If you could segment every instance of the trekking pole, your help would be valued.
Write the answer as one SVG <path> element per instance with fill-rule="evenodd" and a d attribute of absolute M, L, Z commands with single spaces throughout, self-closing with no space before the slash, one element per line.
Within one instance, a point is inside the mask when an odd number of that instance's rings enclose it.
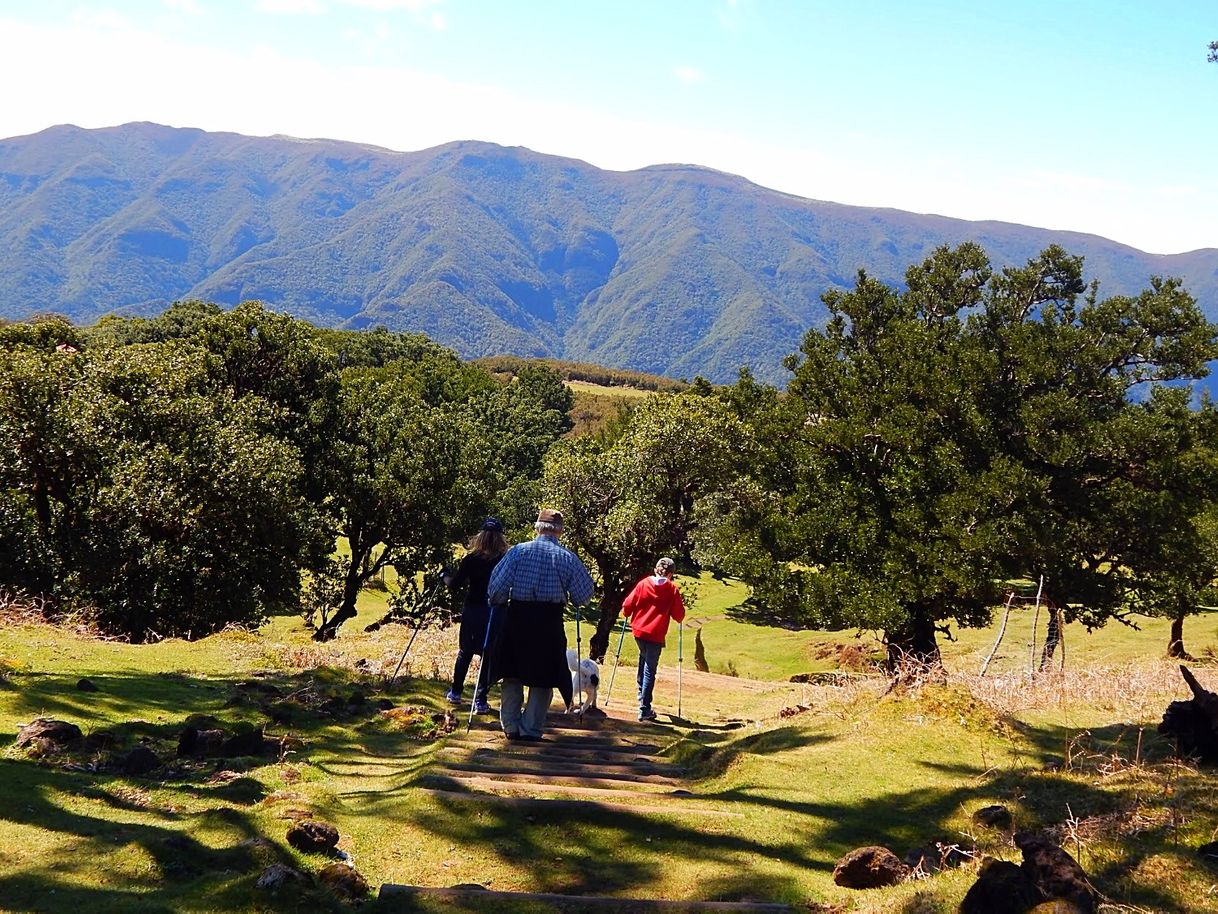
<path fill-rule="evenodd" d="M 615 660 L 608 687 L 604 706 L 608 706 L 611 696 L 614 680 L 620 659 L 622 648 L 627 626 L 627 620 L 623 617 L 622 624 L 622 628 L 615 656 Z"/>
<path fill-rule="evenodd" d="M 488 648 L 492 629 L 495 611 L 495 605 L 491 604 L 482 650 L 479 660 L 478 674 L 475 681 L 473 699 L 467 724 L 467 735 L 472 728 L 472 723 L 478 704 L 478 698 L 486 665 Z"/>
<path fill-rule="evenodd" d="M 405 649 L 393 674 L 386 685 L 385 690 L 391 689 L 411 647 L 421 628 L 421 625 L 415 627 Z"/>
<path fill-rule="evenodd" d="M 411 647 L 414 641 L 425 622 L 425 615 L 419 617 L 411 636 L 395 670 L 385 687 L 386 690 L 392 687 Z M 433 603 L 439 592 L 440 587 L 443 586 L 442 579 L 431 592 L 426 601 L 428 603 Z"/>
<path fill-rule="evenodd" d="M 678 719 L 682 719 L 682 698 L 683 676 L 683 623 L 679 621 L 678 626 L 678 713 L 677 715 Z"/>
<path fill-rule="evenodd" d="M 581 617 L 581 609 L 577 604 L 576 608 L 577 657 L 575 678 L 577 686 L 577 707 L 582 707 L 583 702 L 582 695 L 582 672 L 581 668 L 582 658 L 581 631 L 580 625 Z"/>

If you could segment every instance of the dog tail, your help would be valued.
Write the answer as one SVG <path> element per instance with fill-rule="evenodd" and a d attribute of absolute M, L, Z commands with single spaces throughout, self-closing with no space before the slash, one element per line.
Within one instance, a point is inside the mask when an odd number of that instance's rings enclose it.
<path fill-rule="evenodd" d="M 571 672 L 577 672 L 578 668 L 578 655 L 575 649 L 568 648 L 566 652 L 566 658 L 568 666 Z"/>

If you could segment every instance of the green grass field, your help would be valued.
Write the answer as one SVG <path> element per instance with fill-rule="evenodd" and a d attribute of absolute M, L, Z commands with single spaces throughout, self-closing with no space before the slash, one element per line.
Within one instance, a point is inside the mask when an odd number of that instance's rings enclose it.
<path fill-rule="evenodd" d="M 990 675 L 976 676 L 996 630 L 967 631 L 943 646 L 950 677 L 915 693 L 884 695 L 886 680 L 857 671 L 841 685 L 791 684 L 791 675 L 837 670 L 839 658 L 876 649 L 872 635 L 777 631 L 733 622 L 725 613 L 744 596 L 740 586 L 703 579 L 683 642 L 683 724 L 657 728 L 668 754 L 695 766 L 694 792 L 733 814 L 719 818 L 562 811 L 539 817 L 520 809 L 452 804 L 417 789 L 416 782 L 445 741 L 428 737 L 429 720 L 406 726 L 345 702 L 356 691 L 375 699 L 409 636 L 398 625 L 362 632 L 384 609 L 384 594 L 368 591 L 360 613 L 333 644 L 315 645 L 297 617 L 275 617 L 258 633 L 231 631 L 201 641 L 132 646 L 13 618 L 0 632 L 0 910 L 102 912 L 329 910 L 339 906 L 322 891 L 275 899 L 252 887 L 264 865 L 277 860 L 314 872 L 323 862 L 289 848 L 283 837 L 294 816 L 311 814 L 335 823 L 357 867 L 373 886 L 386 882 L 442 886 L 470 882 L 497 888 L 641 898 L 774 900 L 860 912 L 949 912 L 975 877 L 972 867 L 882 890 L 851 892 L 832 885 L 833 862 L 856 845 L 883 844 L 900 853 L 936 838 L 976 845 L 988 854 L 1019 860 L 1006 838 L 971 825 L 971 811 L 990 802 L 1008 805 L 1020 826 L 1054 826 L 1118 911 L 1218 911 L 1213 887 L 1218 878 L 1192 851 L 1218 834 L 1218 807 L 1211 774 L 1173 763 L 1153 730 L 1167 702 L 1187 694 L 1173 663 L 1165 661 L 1166 624 L 1147 619 L 1139 632 L 1115 624 L 1091 634 L 1068 630 L 1066 672 L 1028 678 L 1031 613 L 1016 616 Z M 277 756 L 221 762 L 172 759 L 177 736 L 190 714 L 210 714 L 225 726 L 264 723 L 270 706 L 284 719 L 267 731 L 282 743 Z M 421 635 L 388 699 L 438 713 L 455 640 L 452 630 Z M 37 758 L 11 744 L 19 726 L 40 715 L 70 720 L 95 739 L 88 752 Z M 119 775 L 106 762 L 143 743 L 169 762 L 154 778 Z M 663 658 L 656 704 L 663 717 L 675 711 L 678 650 L 674 630 Z M 626 637 L 622 652 L 610 709 L 632 708 L 635 651 Z M 1185 641 L 1198 656 L 1218 645 L 1217 616 L 1190 618 Z M 693 671 L 694 627 L 700 627 L 710 673 Z M 1197 664 L 1201 680 L 1218 689 L 1218 667 Z M 99 691 L 76 689 L 84 675 Z M 326 700 L 345 710 L 321 713 Z"/>

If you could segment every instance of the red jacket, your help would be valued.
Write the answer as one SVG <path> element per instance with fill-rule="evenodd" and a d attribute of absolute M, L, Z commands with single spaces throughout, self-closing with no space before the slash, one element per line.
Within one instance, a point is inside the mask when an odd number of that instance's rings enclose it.
<path fill-rule="evenodd" d="M 681 623 L 685 614 L 683 599 L 677 587 L 667 579 L 648 576 L 638 582 L 623 603 L 623 614 L 630 619 L 633 635 L 640 640 L 664 644 L 671 617 Z"/>

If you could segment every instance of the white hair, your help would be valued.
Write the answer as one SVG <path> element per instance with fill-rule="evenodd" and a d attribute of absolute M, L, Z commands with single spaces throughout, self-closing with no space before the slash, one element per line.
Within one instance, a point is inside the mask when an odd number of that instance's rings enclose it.
<path fill-rule="evenodd" d="M 558 535 L 562 533 L 564 527 L 547 522 L 538 521 L 534 523 L 534 528 L 537 534 L 546 535 Z"/>

